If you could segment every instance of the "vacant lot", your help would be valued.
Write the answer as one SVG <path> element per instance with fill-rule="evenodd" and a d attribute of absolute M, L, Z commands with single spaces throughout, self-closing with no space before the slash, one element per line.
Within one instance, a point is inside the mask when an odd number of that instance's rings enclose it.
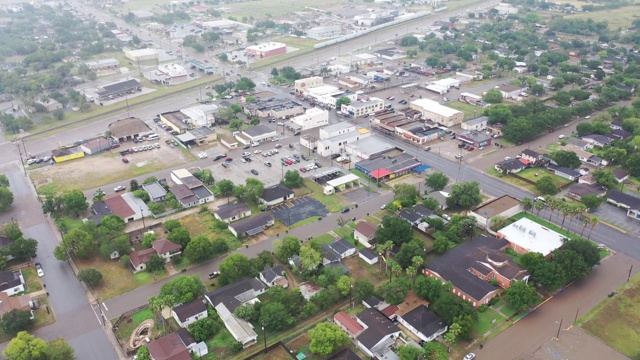
<path fill-rule="evenodd" d="M 57 192 L 74 189 L 87 190 L 168 168 L 190 161 L 190 156 L 177 148 L 171 148 L 162 143 L 161 148 L 127 155 L 130 163 L 126 164 L 122 162 L 120 154 L 116 150 L 69 161 L 40 168 L 30 172 L 30 176 L 37 188 L 45 186 L 48 191 Z M 122 148 L 132 147 L 134 143 L 123 143 Z M 104 191 L 108 194 L 114 190 L 105 188 Z"/>
<path fill-rule="evenodd" d="M 606 298 L 592 310 L 580 319 L 583 328 L 606 343 L 615 348 L 624 354 L 635 359 L 640 351 L 640 276 L 636 275 L 626 286 L 618 290 L 618 294 L 612 298 Z"/>
<path fill-rule="evenodd" d="M 622 7 L 617 9 L 610 9 L 599 11 L 586 13 L 582 13 L 566 16 L 569 19 L 584 19 L 582 20 L 592 19 L 599 22 L 603 21 L 607 21 L 609 30 L 616 30 L 620 28 L 625 29 L 629 28 L 632 24 L 633 20 L 637 18 L 638 11 L 636 7 Z"/>
<path fill-rule="evenodd" d="M 384 263 L 381 268 L 380 263 L 372 265 L 368 264 L 358 256 L 354 256 L 349 258 L 344 259 L 343 262 L 348 268 L 351 276 L 356 279 L 370 279 L 374 284 L 378 284 L 388 278 L 384 274 Z"/>
<path fill-rule="evenodd" d="M 259 360 L 280 360 L 293 359 L 294 357 L 290 355 L 286 349 L 282 346 L 278 346 L 278 347 L 272 349 L 267 352 L 266 354 L 262 354 L 254 358 L 254 359 Z"/>
<path fill-rule="evenodd" d="M 546 169 L 542 168 L 529 168 L 531 169 L 526 169 L 516 174 L 517 175 L 534 182 L 536 182 L 542 177 L 547 175 L 552 177 L 557 187 L 562 187 L 572 182 L 569 180 L 561 177 L 554 174 Z"/>
<path fill-rule="evenodd" d="M 79 269 L 89 268 L 93 268 L 99 271 L 103 276 L 102 284 L 96 288 L 96 295 L 104 301 L 139 287 L 150 283 L 158 279 L 166 276 L 166 272 L 154 275 L 148 272 L 144 271 L 134 275 L 131 270 L 121 265 L 117 260 L 111 261 L 104 260 L 98 256 L 93 259 L 77 261 L 76 263 Z"/>

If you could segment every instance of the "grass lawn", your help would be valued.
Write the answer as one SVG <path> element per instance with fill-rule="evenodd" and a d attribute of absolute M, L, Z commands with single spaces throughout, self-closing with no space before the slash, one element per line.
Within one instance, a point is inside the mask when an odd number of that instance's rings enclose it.
<path fill-rule="evenodd" d="M 482 108 L 473 105 L 458 101 L 454 101 L 449 103 L 445 104 L 446 106 L 463 112 L 464 114 L 464 121 L 469 120 L 482 114 Z"/>
<path fill-rule="evenodd" d="M 507 317 L 510 317 L 514 315 L 518 311 L 512 307 L 511 306 L 506 304 L 499 309 L 499 311 Z"/>
<path fill-rule="evenodd" d="M 612 298 L 606 298 L 593 309 L 579 319 L 578 323 L 586 330 L 603 341 L 631 358 L 636 358 L 640 350 L 640 275 L 637 275 L 632 278 L 631 282 L 626 284 L 623 288 L 618 289 L 618 295 Z"/>
<path fill-rule="evenodd" d="M 535 186 L 524 181 L 516 178 L 512 176 L 502 174 L 493 167 L 485 170 L 486 174 L 499 178 L 503 181 L 507 182 L 518 187 L 523 188 L 535 194 L 540 194 Z"/>
<path fill-rule="evenodd" d="M 221 238 L 225 239 L 230 250 L 234 250 L 241 246 L 241 241 L 236 238 L 231 232 L 226 229 L 224 230 L 219 230 L 214 227 L 216 220 L 214 216 L 207 212 L 205 213 L 196 213 L 185 216 L 179 219 L 179 221 L 189 232 L 192 238 L 196 237 L 202 234 L 206 235 L 210 241 L 212 241 Z"/>
<path fill-rule="evenodd" d="M 223 326 L 219 332 L 210 340 L 206 342 L 207 346 L 209 349 L 209 354 L 215 354 L 218 355 L 211 358 L 213 359 L 225 359 L 229 354 L 229 349 L 236 341 L 227 329 Z"/>
<path fill-rule="evenodd" d="M 550 229 L 572 240 L 581 238 L 579 235 L 561 228 L 555 224 L 549 222 L 543 219 L 539 218 L 532 214 L 523 212 L 513 216 L 512 218 L 516 221 L 524 217 Z M 568 216 L 566 221 L 570 221 Z"/>
<path fill-rule="evenodd" d="M 289 37 L 279 38 L 278 41 L 286 44 L 287 45 L 304 51 L 308 50 L 312 50 L 314 45 L 321 41 L 309 38 Z"/>
<path fill-rule="evenodd" d="M 543 176 L 547 175 L 552 177 L 557 187 L 562 187 L 572 182 L 569 180 L 561 177 L 554 174 L 546 169 L 542 168 L 530 168 L 522 171 L 517 174 L 517 175 L 527 179 L 535 182 L 539 180 Z"/>
<path fill-rule="evenodd" d="M 122 294 L 136 288 L 150 283 L 158 279 L 166 276 L 166 272 L 155 274 L 151 274 L 146 271 L 133 275 L 129 269 L 124 267 L 117 261 L 108 261 L 96 256 L 91 260 L 81 260 L 76 262 L 80 269 L 89 268 L 93 268 L 99 271 L 103 276 L 102 284 L 97 289 L 97 294 L 102 300 L 106 300 Z"/>
<path fill-rule="evenodd" d="M 324 195 L 322 191 L 322 187 L 318 184 L 310 180 L 306 179 L 304 181 L 304 186 L 308 188 L 311 192 L 311 197 L 319 201 L 326 206 L 329 212 L 336 212 L 340 211 L 344 207 L 346 203 L 342 197 L 338 194 L 328 195 Z"/>
<path fill-rule="evenodd" d="M 334 241 L 335 239 L 333 236 L 327 233 L 328 234 L 323 234 L 317 237 L 313 238 L 313 240 L 314 240 L 321 244 L 328 244 Z"/>
<path fill-rule="evenodd" d="M 494 310 L 489 308 L 484 312 L 478 314 L 478 320 L 474 325 L 472 331 L 473 337 L 476 338 L 480 337 L 495 327 L 499 326 L 503 322 L 507 319 L 504 318 Z M 495 323 L 491 322 L 495 319 Z"/>
<path fill-rule="evenodd" d="M 334 231 L 337 235 L 353 244 L 355 240 L 353 236 L 353 228 L 347 225 L 347 226 L 334 229 Z"/>
<path fill-rule="evenodd" d="M 294 228 L 295 228 L 306 225 L 313 222 L 318 221 L 318 217 L 316 216 L 314 216 L 300 221 L 296 223 L 291 225 L 292 230 Z"/>
<path fill-rule="evenodd" d="M 592 12 L 585 12 L 566 16 L 567 19 L 580 19 L 585 20 L 590 19 L 594 19 L 594 21 L 607 21 L 609 30 L 613 30 L 621 28 L 626 29 L 630 27 L 633 21 L 637 16 L 637 6 L 630 6 L 628 7 L 623 7 L 616 9 L 609 9 Z"/>
<path fill-rule="evenodd" d="M 42 285 L 40 281 L 34 268 L 29 267 L 27 268 L 22 268 L 21 270 L 26 283 L 26 288 L 25 293 L 32 293 L 43 289 Z"/>

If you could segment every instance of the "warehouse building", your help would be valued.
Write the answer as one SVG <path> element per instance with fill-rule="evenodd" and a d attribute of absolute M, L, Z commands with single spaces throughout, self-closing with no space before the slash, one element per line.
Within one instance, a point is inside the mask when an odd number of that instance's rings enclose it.
<path fill-rule="evenodd" d="M 287 44 L 276 42 L 267 42 L 269 43 L 264 43 L 247 47 L 246 50 L 247 56 L 251 57 L 260 58 L 266 58 L 286 53 Z"/>
<path fill-rule="evenodd" d="M 427 99 L 418 99 L 410 102 L 410 108 L 420 111 L 422 114 L 422 118 L 447 127 L 451 127 L 461 123 L 464 119 L 464 113 L 460 111 L 442 105 L 435 101 Z"/>

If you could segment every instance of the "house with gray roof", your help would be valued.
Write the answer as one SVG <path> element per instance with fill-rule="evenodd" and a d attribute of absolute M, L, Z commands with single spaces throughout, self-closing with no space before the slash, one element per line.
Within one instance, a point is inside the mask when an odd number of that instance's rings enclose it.
<path fill-rule="evenodd" d="M 329 244 L 329 247 L 335 251 L 340 257 L 340 259 L 355 255 L 356 247 L 343 238 L 339 238 Z"/>
<path fill-rule="evenodd" d="M 228 223 L 248 217 L 252 214 L 251 210 L 247 204 L 243 203 L 230 203 L 221 205 L 218 209 L 213 212 L 214 216 L 217 219 Z"/>
<path fill-rule="evenodd" d="M 263 231 L 267 228 L 271 226 L 275 223 L 273 216 L 269 213 L 261 213 L 252 217 L 246 218 L 229 224 L 228 228 L 234 235 L 239 237 L 244 236 L 252 236 L 257 234 Z"/>
<path fill-rule="evenodd" d="M 392 353 L 391 348 L 395 343 L 395 341 L 401 332 L 400 328 L 390 320 L 376 308 L 367 308 L 357 315 L 356 321 L 365 329 L 357 338 L 356 346 L 371 358 L 385 358 L 385 355 L 390 352 Z"/>
<path fill-rule="evenodd" d="M 143 190 L 147 192 L 151 200 L 151 201 L 159 203 L 163 202 L 166 198 L 167 192 L 163 186 L 157 181 L 152 183 L 142 185 Z"/>
<path fill-rule="evenodd" d="M 584 150 L 592 149 L 594 145 L 584 140 L 572 137 L 569 137 L 564 139 L 568 144 L 574 145 Z"/>
<path fill-rule="evenodd" d="M 403 325 L 416 336 L 422 340 L 427 342 L 432 341 L 438 336 L 442 335 L 448 330 L 448 326 L 445 320 L 430 310 L 423 304 L 421 304 L 398 318 L 399 323 Z"/>
<path fill-rule="evenodd" d="M 286 288 L 288 287 L 288 283 L 283 265 L 277 265 L 273 267 L 267 268 L 261 272 L 259 276 L 261 281 L 269 287 L 278 285 Z"/>

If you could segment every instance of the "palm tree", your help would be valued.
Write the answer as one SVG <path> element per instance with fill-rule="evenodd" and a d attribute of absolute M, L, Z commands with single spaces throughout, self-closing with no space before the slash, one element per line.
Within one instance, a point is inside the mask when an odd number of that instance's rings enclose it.
<path fill-rule="evenodd" d="M 577 204 L 567 204 L 568 206 L 568 215 L 570 219 L 570 223 L 568 226 L 568 228 L 573 225 L 572 224 L 573 220 L 578 213 L 578 207 L 575 205 Z"/>
<path fill-rule="evenodd" d="M 591 233 L 593 229 L 599 222 L 599 218 L 595 216 L 592 216 L 590 220 L 590 231 L 588 237 L 588 239 L 590 239 Z"/>
<path fill-rule="evenodd" d="M 571 227 L 573 224 L 573 219 L 578 215 L 583 213 L 587 210 L 585 206 L 583 204 L 579 203 L 576 203 L 572 205 L 573 216 L 572 214 L 571 219 Z"/>
<path fill-rule="evenodd" d="M 590 219 L 586 217 L 585 217 L 582 222 L 582 230 L 580 234 L 580 237 L 584 236 L 583 235 L 584 229 L 585 231 L 586 226 L 590 224 Z"/>
<path fill-rule="evenodd" d="M 407 267 L 405 271 L 406 271 L 407 277 L 408 275 L 411 279 L 412 281 L 412 285 L 414 283 L 416 275 L 417 275 L 417 269 L 415 266 L 411 265 Z"/>
<path fill-rule="evenodd" d="M 562 219 L 561 228 L 563 228 L 566 217 L 571 214 L 571 207 L 565 203 L 564 202 L 561 206 L 560 204 L 559 211 L 560 211 L 562 215 Z"/>
<path fill-rule="evenodd" d="M 391 249 L 393 247 L 393 243 L 390 241 L 387 242 L 382 244 L 378 244 L 378 250 L 380 254 L 380 255 L 384 256 L 385 268 L 385 273 L 387 272 L 389 263 L 389 257 L 388 253 Z"/>
<path fill-rule="evenodd" d="M 528 212 L 533 208 L 534 204 L 533 200 L 530 198 L 526 197 L 521 200 L 521 204 L 526 213 L 527 212 Z"/>
<path fill-rule="evenodd" d="M 550 196 L 551 195 L 546 195 L 545 198 L 545 202 L 550 212 L 549 221 L 551 221 L 551 218 L 553 214 L 558 207 L 557 208 L 558 203 L 554 200 L 556 199 Z"/>
<path fill-rule="evenodd" d="M 536 211 L 536 216 L 539 217 L 539 215 L 540 211 L 544 209 L 546 206 L 547 205 L 543 202 L 541 201 L 537 201 L 534 203 L 534 207 Z"/>

